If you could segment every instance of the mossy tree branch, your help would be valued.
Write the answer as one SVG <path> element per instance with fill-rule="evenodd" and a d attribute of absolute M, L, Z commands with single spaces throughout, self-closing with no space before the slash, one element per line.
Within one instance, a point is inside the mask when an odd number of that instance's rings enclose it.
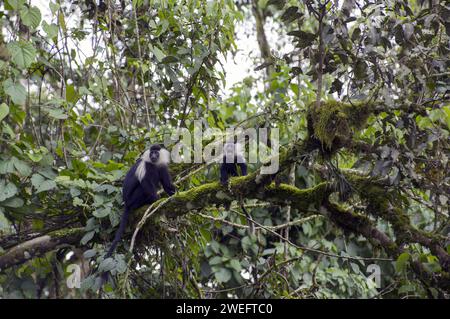
<path fill-rule="evenodd" d="M 328 216 L 336 225 L 345 230 L 353 233 L 362 235 L 373 243 L 382 247 L 389 256 L 396 258 L 407 250 L 398 245 L 384 233 L 378 230 L 370 219 L 363 215 L 354 213 L 335 204 L 325 201 L 323 206 Z M 448 272 L 441 272 L 437 274 L 432 274 L 426 271 L 420 262 L 413 260 L 410 265 L 412 269 L 421 280 L 429 286 L 436 286 L 446 291 L 450 291 L 450 276 Z"/>
<path fill-rule="evenodd" d="M 441 238 L 416 229 L 402 209 L 402 198 L 397 191 L 380 179 L 371 178 L 352 171 L 343 171 L 345 177 L 366 205 L 366 212 L 378 218 L 382 218 L 392 224 L 396 237 L 394 241 L 385 234 L 377 230 L 368 216 L 346 211 L 328 201 L 328 197 L 333 191 L 334 181 L 322 182 L 309 189 L 301 189 L 285 184 L 275 185 L 272 181 L 274 176 L 261 174 L 259 169 L 248 176 L 231 178 L 229 186 L 225 187 L 216 181 L 175 194 L 157 212 L 173 218 L 184 215 L 195 210 L 201 210 L 209 206 L 227 204 L 234 200 L 258 199 L 275 204 L 284 205 L 288 204 L 302 212 L 306 212 L 311 204 L 324 208 L 329 213 L 325 214 L 339 227 L 364 236 L 382 247 L 390 257 L 398 257 L 406 243 L 418 243 L 430 249 L 438 257 L 444 271 L 441 275 L 445 281 L 448 277 L 449 256 L 442 247 Z M 333 146 L 328 155 L 332 155 L 339 148 L 353 146 L 349 141 L 344 141 L 343 137 L 350 135 L 337 131 L 328 139 L 325 133 L 329 127 L 337 123 L 329 123 L 330 117 L 318 121 L 317 117 L 322 118 L 320 112 L 310 117 L 308 125 L 310 137 L 305 141 L 293 144 L 279 153 L 280 172 L 317 149 L 322 150 L 328 144 Z M 62 232 L 42 236 L 13 247 L 0 256 L 0 267 L 4 268 L 23 263 L 29 259 L 68 244 L 78 244 L 84 230 L 80 229 L 73 233 L 69 228 L 69 235 Z M 333 114 L 338 113 L 342 130 L 348 133 L 354 129 L 360 129 L 372 107 L 366 108 L 359 106 L 345 106 L 343 110 L 339 110 L 334 104 Z M 419 276 L 428 282 L 438 280 L 440 286 L 449 287 L 442 284 L 442 280 L 428 274 L 419 262 L 412 262 L 411 266 Z M 144 207 L 132 215 L 139 219 L 148 207 Z M 166 199 L 162 199 L 154 204 L 155 208 Z M 353 122 L 355 118 L 360 118 L 357 122 Z M 362 115 L 355 117 L 355 112 Z"/>

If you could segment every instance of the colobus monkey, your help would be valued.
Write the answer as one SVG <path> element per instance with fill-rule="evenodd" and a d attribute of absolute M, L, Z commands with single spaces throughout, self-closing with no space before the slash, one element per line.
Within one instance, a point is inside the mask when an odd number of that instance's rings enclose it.
<path fill-rule="evenodd" d="M 228 184 L 229 176 L 239 176 L 238 169 L 239 165 L 241 172 L 241 176 L 247 176 L 247 166 L 245 161 L 244 150 L 239 142 L 232 143 L 227 141 L 224 146 L 224 150 L 223 161 L 220 168 L 220 180 L 223 186 Z M 242 210 L 247 217 L 249 222 L 249 228 L 252 235 L 254 232 L 254 225 L 250 222 L 251 216 L 247 211 L 244 206 L 242 201 L 240 205 Z M 224 205 L 226 210 L 231 209 L 229 203 Z"/>
<path fill-rule="evenodd" d="M 157 192 L 161 184 L 165 192 L 170 196 L 175 193 L 175 187 L 172 183 L 168 168 L 168 164 L 170 160 L 170 153 L 164 148 L 157 144 L 153 144 L 148 151 L 147 149 L 142 156 L 133 166 L 128 172 L 123 183 L 123 199 L 125 203 L 125 209 L 120 221 L 119 227 L 115 235 L 115 237 L 109 250 L 105 257 L 106 258 L 110 257 L 118 244 L 125 229 L 128 218 L 130 212 L 141 207 L 152 203 L 159 199 Z"/>
<path fill-rule="evenodd" d="M 239 166 L 241 171 L 241 176 L 247 176 L 247 166 L 245 161 L 244 152 L 240 143 L 236 142 L 236 143 L 227 142 L 224 146 L 224 150 L 223 161 L 220 168 L 220 180 L 222 184 L 226 185 L 228 182 L 229 176 L 239 176 L 238 170 L 237 166 Z"/>

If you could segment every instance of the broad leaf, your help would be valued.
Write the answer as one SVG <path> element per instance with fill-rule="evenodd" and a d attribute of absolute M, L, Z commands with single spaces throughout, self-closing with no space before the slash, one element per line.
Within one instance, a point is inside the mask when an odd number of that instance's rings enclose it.
<path fill-rule="evenodd" d="M 1 203 L 2 205 L 6 207 L 17 208 L 21 207 L 25 204 L 24 203 L 23 199 L 22 199 L 18 197 L 12 197 L 14 198 L 10 198 Z"/>
<path fill-rule="evenodd" d="M 10 96 L 13 103 L 21 105 L 25 103 L 27 95 L 27 93 L 23 85 L 19 83 L 14 83 L 9 79 L 3 83 L 3 87 L 5 91 L 6 94 Z"/>
<path fill-rule="evenodd" d="M 36 50 L 30 42 L 19 41 L 15 41 L 8 44 L 8 49 L 11 54 L 13 62 L 20 68 L 28 68 L 32 64 L 35 59 L 36 55 Z"/>
<path fill-rule="evenodd" d="M 8 0 L 8 3 L 11 8 L 15 10 L 19 10 L 20 9 L 24 6 L 25 2 L 25 0 Z"/>
<path fill-rule="evenodd" d="M 78 101 L 79 97 L 79 96 L 75 89 L 73 85 L 66 85 L 66 98 L 67 102 L 75 104 Z"/>
<path fill-rule="evenodd" d="M 29 165 L 25 162 L 14 157 L 13 158 L 13 163 L 16 170 L 21 176 L 28 176 L 30 175 L 32 171 Z"/>
<path fill-rule="evenodd" d="M 46 33 L 48 38 L 55 39 L 58 35 L 58 26 L 55 24 L 49 24 L 45 21 L 43 21 L 42 24 L 43 29 Z"/>
<path fill-rule="evenodd" d="M 93 237 L 95 233 L 95 231 L 92 231 L 88 232 L 84 235 L 80 241 L 81 244 L 84 245 L 90 241 Z"/>
<path fill-rule="evenodd" d="M 9 113 L 9 108 L 7 104 L 3 103 L 1 104 L 0 105 L 0 123 Z"/>
<path fill-rule="evenodd" d="M 223 283 L 228 282 L 231 278 L 232 274 L 231 271 L 226 268 L 221 268 L 216 272 L 214 273 L 215 277 L 218 282 Z"/>
<path fill-rule="evenodd" d="M 164 52 L 159 49 L 159 48 L 155 46 L 155 47 L 152 48 L 152 52 L 154 53 L 156 57 L 159 62 L 162 62 L 165 57 L 165 56 Z"/>
<path fill-rule="evenodd" d="M 41 175 L 36 173 L 35 175 L 34 173 L 31 179 L 32 184 L 36 190 L 36 194 L 41 192 L 50 190 L 56 187 L 56 182 L 52 180 L 48 180 L 46 179 Z"/>
<path fill-rule="evenodd" d="M 13 196 L 17 193 L 18 189 L 17 189 L 16 185 L 10 182 L 7 183 L 5 180 L 0 180 L 0 202 L 1 202 Z"/>
<path fill-rule="evenodd" d="M 38 27 L 40 23 L 41 19 L 41 13 L 40 11 L 37 7 L 34 6 L 30 7 L 25 7 L 20 10 L 20 14 L 22 21 L 23 24 L 30 27 L 34 29 Z"/>

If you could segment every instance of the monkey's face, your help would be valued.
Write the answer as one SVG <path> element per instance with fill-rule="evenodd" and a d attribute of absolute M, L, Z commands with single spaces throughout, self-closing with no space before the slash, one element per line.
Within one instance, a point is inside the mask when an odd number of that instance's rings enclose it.
<path fill-rule="evenodd" d="M 160 155 L 159 151 L 157 150 L 151 150 L 150 153 L 150 159 L 153 164 L 156 164 L 158 162 Z"/>
<path fill-rule="evenodd" d="M 235 144 L 230 143 L 226 143 L 224 146 L 224 152 L 225 156 L 230 157 L 234 157 L 235 153 Z"/>

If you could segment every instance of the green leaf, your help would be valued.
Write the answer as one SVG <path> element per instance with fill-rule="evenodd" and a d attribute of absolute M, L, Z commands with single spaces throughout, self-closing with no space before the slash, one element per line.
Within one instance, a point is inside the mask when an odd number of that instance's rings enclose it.
<path fill-rule="evenodd" d="M 68 117 L 68 116 L 63 109 L 47 109 L 49 116 L 50 116 L 56 119 L 67 119 Z"/>
<path fill-rule="evenodd" d="M 80 241 L 81 244 L 84 245 L 90 241 L 93 237 L 95 233 L 95 229 L 94 231 L 87 232 L 82 238 Z"/>
<path fill-rule="evenodd" d="M 13 161 L 9 160 L 5 160 L 0 162 L 0 174 L 5 174 L 12 173 L 16 170 L 14 170 L 14 165 Z"/>
<path fill-rule="evenodd" d="M 30 27 L 34 29 L 38 27 L 40 23 L 41 19 L 41 13 L 40 11 L 37 7 L 34 6 L 30 7 L 25 7 L 20 10 L 20 14 L 22 21 L 23 24 Z"/>
<path fill-rule="evenodd" d="M 0 231 L 7 230 L 10 228 L 10 224 L 9 220 L 5 217 L 3 212 L 2 211 L 0 207 Z"/>
<path fill-rule="evenodd" d="M 24 87 L 19 83 L 14 83 L 9 79 L 8 79 L 3 83 L 3 87 L 4 89 L 6 94 L 10 96 L 13 102 L 13 103 L 21 105 L 25 103 L 26 99 L 27 93 Z"/>
<path fill-rule="evenodd" d="M 203 238 L 207 241 L 211 241 L 211 232 L 210 232 L 206 229 L 202 228 L 201 227 L 200 232 Z"/>
<path fill-rule="evenodd" d="M 40 193 L 41 192 L 50 190 L 56 187 L 56 182 L 52 180 L 48 180 L 46 179 L 41 175 L 36 173 L 35 175 L 34 173 L 31 179 L 32 184 L 35 188 L 36 189 L 36 193 Z"/>
<path fill-rule="evenodd" d="M 73 85 L 66 85 L 66 98 L 67 102 L 75 104 L 78 101 L 79 97 L 79 96 L 75 89 Z"/>
<path fill-rule="evenodd" d="M 407 252 L 403 253 L 397 258 L 397 259 L 395 267 L 397 272 L 401 272 L 405 270 L 407 265 L 408 260 L 409 262 L 410 257 L 409 253 L 405 253 Z"/>
<path fill-rule="evenodd" d="M 171 63 L 175 63 L 179 61 L 177 57 L 173 56 L 167 56 L 162 59 L 162 63 L 167 64 Z"/>
<path fill-rule="evenodd" d="M 426 271 L 434 273 L 442 271 L 442 269 L 438 262 L 431 262 L 429 263 L 424 263 L 422 264 Z"/>
<path fill-rule="evenodd" d="M 412 284 L 407 284 L 402 286 L 401 286 L 398 291 L 399 294 L 410 292 L 414 292 L 416 289 L 414 285 Z"/>
<path fill-rule="evenodd" d="M 86 206 L 83 201 L 83 200 L 78 197 L 75 197 L 73 200 L 73 205 L 76 206 Z"/>
<path fill-rule="evenodd" d="M 115 268 L 116 263 L 115 262 L 113 258 L 106 258 L 101 262 L 99 266 L 98 271 L 102 272 L 109 271 Z"/>
<path fill-rule="evenodd" d="M 305 48 L 311 45 L 315 39 L 316 39 L 317 35 L 313 33 L 307 32 L 300 30 L 296 30 L 288 33 L 288 35 L 296 37 L 296 39 L 295 40 L 299 42 L 296 46 L 301 48 Z"/>
<path fill-rule="evenodd" d="M 7 104 L 3 103 L 1 104 L 0 105 L 0 123 L 9 113 L 9 108 Z"/>
<path fill-rule="evenodd" d="M 209 263 L 211 266 L 221 264 L 222 262 L 222 258 L 220 256 L 217 256 L 213 257 L 213 258 L 209 260 Z"/>
<path fill-rule="evenodd" d="M 232 274 L 231 271 L 225 268 L 221 268 L 216 272 L 215 273 L 215 277 L 218 282 L 223 283 L 228 282 L 231 278 Z"/>
<path fill-rule="evenodd" d="M 98 218 L 103 218 L 109 215 L 111 211 L 111 208 L 109 207 L 104 208 L 98 209 L 93 212 L 93 215 Z"/>
<path fill-rule="evenodd" d="M 38 174 L 33 174 L 31 178 L 32 185 L 37 189 L 39 186 L 45 179 L 42 175 Z"/>
<path fill-rule="evenodd" d="M 45 191 L 47 191 L 55 188 L 56 186 L 56 182 L 51 180 L 46 180 L 38 187 L 37 192 L 38 193 Z"/>
<path fill-rule="evenodd" d="M 296 19 L 300 18 L 303 14 L 299 12 L 298 11 L 298 7 L 296 6 L 292 6 L 288 8 L 287 8 L 281 17 L 281 20 L 287 23 L 289 23 Z"/>
<path fill-rule="evenodd" d="M 144 2 L 144 0 L 132 0 L 132 3 L 134 8 L 138 8 L 141 7 Z"/>
<path fill-rule="evenodd" d="M 121 258 L 117 260 L 117 263 L 115 269 L 117 272 L 118 273 L 124 273 L 126 272 L 128 267 L 127 264 L 123 258 Z"/>
<path fill-rule="evenodd" d="M 220 249 L 220 245 L 216 240 L 215 242 L 214 240 L 210 242 L 210 246 L 212 250 L 216 253 L 219 253 Z"/>
<path fill-rule="evenodd" d="M 63 33 L 66 34 L 67 30 L 67 29 L 64 16 L 62 12 L 59 12 L 58 15 L 58 19 L 59 25 L 62 29 Z"/>
<path fill-rule="evenodd" d="M 232 259 L 230 262 L 230 267 L 239 272 L 240 271 L 242 270 L 241 264 L 240 264 L 239 260 L 235 259 Z"/>
<path fill-rule="evenodd" d="M 266 5 L 267 8 L 269 5 L 273 5 L 277 7 L 280 11 L 283 8 L 286 2 L 286 0 L 268 0 L 267 4 Z"/>
<path fill-rule="evenodd" d="M 446 105 L 448 106 L 445 106 L 441 109 L 443 110 L 445 115 L 444 118 L 445 121 L 449 130 L 450 130 L 450 105 Z"/>
<path fill-rule="evenodd" d="M 25 162 L 13 157 L 12 161 L 16 170 L 21 176 L 25 176 L 25 177 L 30 175 L 32 171 L 29 165 Z"/>
<path fill-rule="evenodd" d="M 152 48 L 152 52 L 154 53 L 156 57 L 159 62 L 162 62 L 165 57 L 165 56 L 164 52 L 159 49 L 159 48 L 155 46 L 155 47 Z"/>
<path fill-rule="evenodd" d="M 8 2 L 11 8 L 15 10 L 18 10 L 24 6 L 25 2 L 25 0 L 8 0 Z"/>
<path fill-rule="evenodd" d="M 53 15 L 59 10 L 60 6 L 60 5 L 56 3 L 50 2 L 49 5 L 49 7 Z"/>
<path fill-rule="evenodd" d="M 0 202 L 12 197 L 17 193 L 17 189 L 16 185 L 10 182 L 6 184 L 6 181 L 4 180 L 0 180 Z"/>
<path fill-rule="evenodd" d="M 8 199 L 0 204 L 4 205 L 3 206 L 14 208 L 18 208 L 23 206 L 24 205 L 24 201 L 20 198 L 16 197 Z"/>
<path fill-rule="evenodd" d="M 30 42 L 20 41 L 16 41 L 8 43 L 7 47 L 11 54 L 12 60 L 19 68 L 28 68 L 32 64 L 35 59 L 36 55 L 36 50 Z"/>
<path fill-rule="evenodd" d="M 244 250 L 244 251 L 248 251 L 248 250 L 252 248 L 250 247 L 254 244 L 253 243 L 250 238 L 249 236 L 245 236 L 241 241 L 241 245 Z"/>
<path fill-rule="evenodd" d="M 46 33 L 49 38 L 53 39 L 57 38 L 58 34 L 58 26 L 55 24 L 49 24 L 45 21 L 43 21 L 42 24 L 43 29 Z"/>
<path fill-rule="evenodd" d="M 91 258 L 96 255 L 97 251 L 94 249 L 90 249 L 88 250 L 83 253 L 84 258 L 88 259 Z"/>
<path fill-rule="evenodd" d="M 36 153 L 27 153 L 27 155 L 33 162 L 37 162 L 41 161 L 43 157 L 42 154 Z"/>

